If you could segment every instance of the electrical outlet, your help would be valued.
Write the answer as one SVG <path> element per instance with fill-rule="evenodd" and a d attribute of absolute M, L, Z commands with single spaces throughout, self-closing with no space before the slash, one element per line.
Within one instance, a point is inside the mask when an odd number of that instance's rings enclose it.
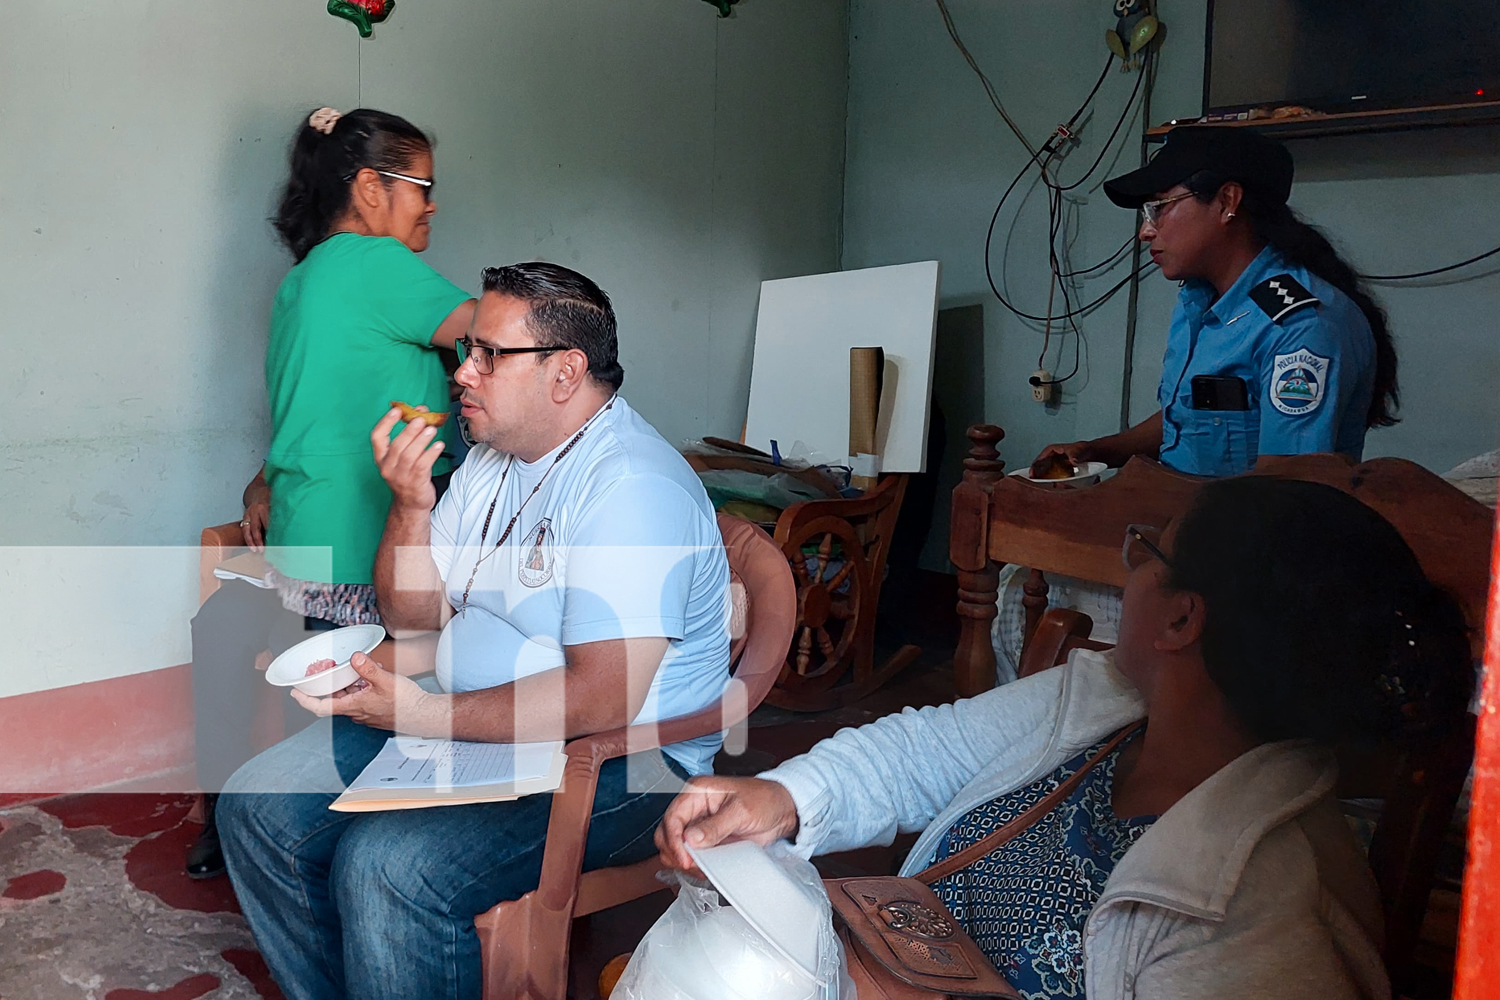
<path fill-rule="evenodd" d="M 1047 404 L 1055 401 L 1058 388 L 1053 382 L 1054 376 L 1052 372 L 1044 369 L 1038 369 L 1030 378 L 1032 401 Z"/>

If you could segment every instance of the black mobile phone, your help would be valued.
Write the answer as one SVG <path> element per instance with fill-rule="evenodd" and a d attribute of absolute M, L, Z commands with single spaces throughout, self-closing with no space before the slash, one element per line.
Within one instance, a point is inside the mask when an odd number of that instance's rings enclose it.
<path fill-rule="evenodd" d="M 1192 408 L 1196 410 L 1227 411 L 1244 411 L 1250 408 L 1246 383 L 1241 377 L 1201 375 L 1191 378 Z"/>

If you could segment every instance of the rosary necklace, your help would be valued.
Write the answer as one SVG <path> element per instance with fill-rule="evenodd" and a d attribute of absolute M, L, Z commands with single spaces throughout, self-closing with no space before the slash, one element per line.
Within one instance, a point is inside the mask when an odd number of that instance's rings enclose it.
<path fill-rule="evenodd" d="M 462 618 L 466 611 L 471 590 L 482 564 L 505 544 L 525 508 L 538 492 L 551 472 L 582 438 L 595 420 L 611 409 L 617 396 L 612 396 L 603 408 L 586 422 L 557 455 L 506 525 L 493 548 L 483 552 L 475 564 L 464 590 L 458 614 Z M 513 453 L 507 462 L 494 498 L 489 506 L 482 530 L 480 546 L 483 550 L 491 522 L 510 470 L 516 460 Z"/>

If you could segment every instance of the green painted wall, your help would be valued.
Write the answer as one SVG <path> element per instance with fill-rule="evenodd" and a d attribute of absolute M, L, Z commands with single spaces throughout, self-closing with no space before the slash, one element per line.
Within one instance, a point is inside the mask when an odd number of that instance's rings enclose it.
<path fill-rule="evenodd" d="M 979 413 L 1008 432 L 1002 453 L 1012 467 L 1029 461 L 1044 444 L 1113 432 L 1119 422 L 1126 302 L 1124 293 L 1081 322 L 1086 341 L 1082 368 L 1055 409 L 1031 402 L 1028 384 L 1042 344 L 1041 325 L 1021 321 L 1001 308 L 985 283 L 981 250 L 994 205 L 1027 158 L 948 37 L 933 0 L 851 0 L 850 85 L 843 266 L 852 268 L 931 258 L 942 259 L 944 306 L 982 305 L 984 317 L 983 398 L 959 391 L 944 404 L 971 419 Z M 1358 268 L 1383 274 L 1449 263 L 1500 243 L 1500 128 L 1299 141 L 1290 145 L 1299 169 L 1293 204 L 1332 234 Z M 1500 266 L 1478 281 L 1378 289 L 1400 343 L 1405 422 L 1370 435 L 1366 454 L 1406 456 L 1440 472 L 1500 443 Z M 990 0 L 949 0 L 963 38 L 1032 142 L 1038 143 L 1082 101 L 1102 67 L 1113 5 L 1103 0 L 1051 0 L 1043 5 Z M 1168 27 L 1151 113 L 1153 123 L 1201 111 L 1204 4 L 1161 0 L 1158 10 Z M 1011 252 L 1005 278 L 1012 300 L 1038 314 L 1047 308 L 1046 205 L 1036 187 L 1022 187 L 1027 199 L 1018 219 L 1010 202 L 995 242 L 997 266 L 1008 241 Z M 1077 269 L 1102 261 L 1130 235 L 1134 215 L 1111 206 L 1097 186 L 1105 176 L 1134 166 L 1140 146 L 1131 141 L 1115 165 L 1073 192 L 1067 207 L 1077 222 L 1070 260 Z M 1153 275 L 1142 284 L 1131 413 L 1136 420 L 1151 413 L 1175 285 Z M 1069 155 L 1059 173 L 1066 183 L 1083 175 L 1118 116 L 1135 77 L 1111 71 L 1082 133 L 1082 146 Z M 944 489 L 957 479 L 964 421 L 951 421 Z M 941 567 L 947 522 L 940 513 L 924 562 Z M 1129 271 L 1121 267 L 1084 284 L 1085 294 L 1098 295 Z M 1073 340 L 1069 337 L 1049 355 L 1049 367 L 1071 368 Z M 1125 128 L 1139 135 L 1138 119 Z"/>
<path fill-rule="evenodd" d="M 161 668 L 188 660 L 188 619 L 197 605 L 196 548 L 201 527 L 238 518 L 240 490 L 259 466 L 269 436 L 262 368 L 270 301 L 290 262 L 268 225 L 294 127 L 313 107 L 375 105 L 404 115 L 436 134 L 440 208 L 428 260 L 462 286 L 476 289 L 481 266 L 542 257 L 582 269 L 613 295 L 620 320 L 626 397 L 673 442 L 710 433 L 737 437 L 744 419 L 760 281 L 837 268 L 847 85 L 845 0 L 753 0 L 726 21 L 701 0 L 452 0 L 407 3 L 366 42 L 316 0 L 265 0 L 230 5 L 179 0 L 126 4 L 7 0 L 0 10 L 0 394 L 12 419 L 0 447 L 0 602 L 12 609 L 0 645 L 0 696 Z M 59 615 L 87 609 L 88 635 L 57 629 Z"/>
<path fill-rule="evenodd" d="M 0 444 L 0 544 L 196 544 L 200 527 L 239 516 L 239 491 L 257 468 L 268 438 L 262 367 L 270 301 L 290 262 L 268 226 L 288 144 L 301 115 L 320 105 L 385 107 L 436 133 L 440 207 L 428 260 L 462 286 L 476 288 L 481 266 L 544 257 L 582 269 L 613 295 L 619 313 L 627 398 L 673 441 L 705 434 L 737 436 L 744 419 L 759 281 L 837 267 L 844 147 L 847 35 L 845 0 L 754 0 L 726 21 L 701 0 L 464 0 L 406 4 L 366 42 L 315 0 L 270 0 L 234 6 L 167 0 L 147 5 L 7 0 L 0 12 L 0 399 L 33 417 Z"/>

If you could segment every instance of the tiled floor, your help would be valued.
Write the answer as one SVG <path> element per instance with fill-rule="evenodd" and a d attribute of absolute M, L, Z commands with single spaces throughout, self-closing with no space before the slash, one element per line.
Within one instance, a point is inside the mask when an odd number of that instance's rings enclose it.
<path fill-rule="evenodd" d="M 281 998 L 243 922 L 227 878 L 195 883 L 182 873 L 182 857 L 199 827 L 186 821 L 192 798 L 148 795 L 89 795 L 9 809 L 0 818 L 0 980 L 0 996 L 29 1000 L 141 1000 L 151 996 L 168 1000 Z"/>
<path fill-rule="evenodd" d="M 193 800 L 188 796 L 86 795 L 0 810 L 0 1000 L 247 1000 L 282 997 L 255 948 L 226 877 L 194 883 L 182 872 L 182 858 L 199 827 L 187 819 Z M 765 708 L 754 716 L 748 752 L 718 761 L 722 773 L 753 774 L 802 751 L 843 726 L 857 725 L 907 705 L 951 700 L 951 671 L 928 656 L 884 689 L 857 705 L 811 717 Z M 576 992 L 580 1000 L 592 999 L 598 972 L 611 956 L 630 950 L 671 899 L 661 893 L 578 924 L 574 951 Z M 896 857 L 894 848 L 829 861 L 840 874 L 853 863 L 868 871 L 888 869 Z"/>

